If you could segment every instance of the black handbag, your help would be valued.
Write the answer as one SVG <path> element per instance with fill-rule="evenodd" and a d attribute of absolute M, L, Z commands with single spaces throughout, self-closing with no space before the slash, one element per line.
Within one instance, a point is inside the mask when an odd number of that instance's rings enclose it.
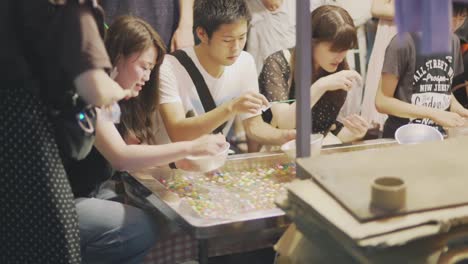
<path fill-rule="evenodd" d="M 76 93 L 70 92 L 70 94 L 64 98 L 66 101 L 63 105 L 60 111 L 54 110 L 49 111 L 49 115 L 53 123 L 55 130 L 55 135 L 58 147 L 62 158 L 66 160 L 82 160 L 88 155 L 94 145 L 95 137 L 95 128 L 97 116 L 96 111 L 94 107 L 85 103 Z"/>
<path fill-rule="evenodd" d="M 52 85 L 44 88 L 43 90 L 48 97 L 53 96 L 58 96 L 48 104 L 49 114 L 55 129 L 55 136 L 62 159 L 66 162 L 72 160 L 82 160 L 89 154 L 94 144 L 95 138 L 95 128 L 97 116 L 95 108 L 87 103 L 77 94 L 74 86 L 70 83 L 64 85 L 64 80 L 56 77 L 64 74 L 61 70 L 52 65 L 49 69 L 54 69 L 46 76 Z M 67 14 L 67 7 L 75 5 L 88 5 L 93 11 L 99 30 L 102 31 L 103 25 L 101 18 L 95 10 L 96 5 L 95 0 L 49 0 L 51 8 L 50 11 L 51 23 L 47 31 L 46 43 L 49 50 L 59 49 L 62 48 L 60 42 L 56 42 L 56 38 L 62 38 L 68 33 L 64 32 L 61 25 L 63 20 Z M 51 98 L 44 98 L 46 101 Z"/>
<path fill-rule="evenodd" d="M 74 86 L 70 83 L 67 85 L 63 86 L 63 79 L 53 79 L 64 74 L 59 68 L 52 67 L 53 71 L 49 72 L 48 79 L 53 85 L 44 88 L 46 97 L 57 96 L 58 99 L 53 100 L 48 104 L 49 114 L 55 129 L 55 136 L 62 159 L 66 162 L 70 160 L 82 160 L 89 154 L 94 144 L 95 138 L 95 128 L 97 116 L 95 108 L 87 103 L 77 94 Z M 56 38 L 65 37 L 61 34 L 67 34 L 61 27 L 62 21 L 67 15 L 67 7 L 75 5 L 88 5 L 92 11 L 101 34 L 103 34 L 103 28 L 102 13 L 97 11 L 97 5 L 95 0 L 49 0 L 51 8 L 50 10 L 51 24 L 47 31 L 46 45 L 50 50 L 61 49 L 60 42 L 55 42 Z M 43 98 L 47 101 L 48 98 Z"/>
<path fill-rule="evenodd" d="M 82 160 L 88 155 L 94 145 L 95 135 L 95 128 L 97 115 L 94 107 L 88 104 L 80 98 L 72 84 L 68 85 L 58 82 L 56 78 L 60 78 L 64 74 L 59 69 L 55 69 L 47 74 L 48 77 L 53 77 L 48 79 L 42 71 L 51 65 L 42 65 L 45 67 L 40 68 L 31 66 L 31 73 L 35 80 L 32 81 L 32 91 L 40 96 L 46 104 L 47 109 L 47 113 L 53 125 L 56 140 L 61 156 L 64 161 L 73 160 Z M 85 5 L 89 5 L 94 9 L 97 5 L 96 0 L 49 0 L 48 3 L 49 18 L 51 22 L 44 39 L 44 46 L 51 50 L 62 48 L 56 43 L 55 39 L 61 32 L 60 28 L 61 20 L 65 14 L 63 11 L 66 6 L 74 4 Z M 20 27 L 14 34 L 18 42 L 18 46 L 22 48 L 22 51 L 26 60 L 31 65 L 35 65 L 31 61 L 37 59 L 25 45 L 26 41 Z M 16 5 L 11 6 L 14 15 L 19 9 Z M 21 21 L 16 21 L 17 17 L 12 16 L 12 23 L 21 24 Z M 103 27 L 102 19 L 97 19 L 101 30 Z M 95 16 L 99 13 L 95 12 Z M 50 85 L 52 83 L 57 85 Z"/>

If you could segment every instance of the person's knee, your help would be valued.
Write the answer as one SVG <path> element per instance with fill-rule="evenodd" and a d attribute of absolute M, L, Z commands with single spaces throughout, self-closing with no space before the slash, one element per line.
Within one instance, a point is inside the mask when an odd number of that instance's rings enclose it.
<path fill-rule="evenodd" d="M 132 208 L 136 211 L 132 217 L 132 223 L 125 226 L 123 232 L 127 234 L 128 239 L 124 242 L 130 251 L 138 252 L 139 251 L 143 252 L 148 250 L 153 247 L 156 242 L 157 238 L 157 232 L 155 224 L 155 220 L 151 216 L 151 215 L 137 208 Z"/>
<path fill-rule="evenodd" d="M 115 202 L 97 199 L 84 199 L 76 201 L 80 230 L 80 235 L 82 242 L 82 247 L 83 259 L 87 261 L 86 263 L 103 263 L 103 259 L 111 261 L 108 263 L 136 263 L 143 258 L 151 247 L 155 244 L 157 235 L 155 221 L 151 215 L 137 208 Z"/>

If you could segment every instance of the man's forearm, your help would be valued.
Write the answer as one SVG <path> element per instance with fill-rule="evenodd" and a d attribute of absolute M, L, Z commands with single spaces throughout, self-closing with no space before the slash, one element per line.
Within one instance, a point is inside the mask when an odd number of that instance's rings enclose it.
<path fill-rule="evenodd" d="M 288 127 L 295 128 L 296 126 L 296 111 L 297 103 L 295 102 L 291 104 L 283 103 L 276 103 L 270 108 L 272 109 L 274 122 L 276 122 L 279 127 L 284 128 Z M 310 105 L 311 110 L 324 94 L 326 91 L 324 87 L 319 85 L 317 81 L 311 86 Z"/>
<path fill-rule="evenodd" d="M 224 104 L 205 114 L 198 116 L 184 118 L 178 121 L 171 121 L 165 120 L 165 116 L 171 115 L 171 113 L 164 113 L 164 109 L 162 112 L 162 117 L 164 122 L 166 126 L 167 131 L 170 137 L 173 142 L 189 140 L 192 140 L 204 135 L 212 133 L 215 129 L 223 124 L 233 117 L 234 113 L 232 109 L 229 104 Z"/>
<path fill-rule="evenodd" d="M 121 99 L 128 94 L 128 91 L 124 91 L 117 83 L 110 78 L 104 70 L 100 69 L 93 69 L 84 72 L 77 76 L 74 82 L 78 94 L 88 103 L 97 106 L 104 106 L 109 105 Z"/>
<path fill-rule="evenodd" d="M 263 121 L 260 116 L 256 116 L 249 119 L 243 122 L 246 133 L 249 139 L 251 139 L 261 144 L 268 145 L 281 145 L 295 137 L 295 133 L 291 132 L 295 130 L 279 129 L 275 128 L 268 124 Z"/>
<path fill-rule="evenodd" d="M 375 100 L 376 109 L 381 113 L 395 116 L 403 118 L 431 118 L 431 112 L 433 109 L 423 106 L 419 106 L 404 102 L 400 100 L 393 97 L 386 96 L 381 90 L 378 90 L 376 96 L 376 102 Z"/>
<path fill-rule="evenodd" d="M 407 103 L 395 98 L 388 98 L 388 102 L 386 103 L 384 108 L 380 108 L 379 112 L 403 118 L 431 118 L 431 111 L 436 110 L 429 107 L 424 106 L 420 106 Z M 380 111 L 384 109 L 384 111 Z"/>

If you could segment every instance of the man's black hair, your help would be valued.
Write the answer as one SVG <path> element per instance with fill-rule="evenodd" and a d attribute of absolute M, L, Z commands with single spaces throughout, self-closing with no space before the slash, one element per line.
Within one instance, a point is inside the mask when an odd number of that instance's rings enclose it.
<path fill-rule="evenodd" d="M 468 12 L 468 5 L 464 3 L 453 3 L 452 5 L 453 11 L 453 15 L 459 15 L 466 16 Z"/>
<path fill-rule="evenodd" d="M 245 0 L 195 0 L 194 5 L 194 30 L 201 26 L 205 31 L 210 39 L 212 35 L 222 24 L 231 24 L 243 20 L 247 21 L 248 24 L 251 19 L 251 15 L 246 3 Z"/>

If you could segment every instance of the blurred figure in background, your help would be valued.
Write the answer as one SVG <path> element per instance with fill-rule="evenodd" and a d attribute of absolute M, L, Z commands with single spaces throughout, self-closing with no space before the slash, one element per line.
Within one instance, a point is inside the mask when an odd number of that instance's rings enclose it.
<path fill-rule="evenodd" d="M 194 0 L 140 0 L 136 1 L 128 0 L 100 0 L 105 11 L 106 19 L 110 25 L 116 17 L 123 15 L 130 15 L 138 17 L 148 22 L 159 34 L 162 38 L 167 48 L 171 51 L 187 47 L 194 46 L 193 21 L 193 6 Z"/>
<path fill-rule="evenodd" d="M 372 15 L 377 18 L 379 18 L 375 40 L 370 57 L 366 79 L 361 114 L 365 118 L 378 127 L 381 132 L 383 129 L 383 125 L 387 117 L 387 115 L 378 112 L 375 106 L 375 98 L 377 90 L 380 85 L 381 73 L 386 49 L 392 38 L 396 35 L 397 31 L 396 26 L 393 21 L 394 13 L 394 0 L 373 0 L 372 5 Z"/>
<path fill-rule="evenodd" d="M 256 64 L 257 72 L 260 73 L 265 59 L 270 55 L 280 50 L 291 48 L 295 45 L 296 38 L 295 19 L 295 15 L 296 9 L 295 0 L 248 0 L 246 2 L 252 15 L 246 46 L 246 50 L 253 56 Z"/>

